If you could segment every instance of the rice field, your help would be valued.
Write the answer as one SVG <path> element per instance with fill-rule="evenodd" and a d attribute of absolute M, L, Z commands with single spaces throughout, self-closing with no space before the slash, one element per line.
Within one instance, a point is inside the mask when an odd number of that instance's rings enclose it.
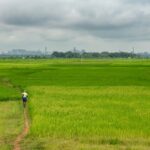
<path fill-rule="evenodd" d="M 18 134 L 20 133 L 23 127 L 23 121 L 22 108 L 20 104 L 21 104 L 20 102 L 12 101 L 0 101 L 0 149 L 3 150 L 11 150 L 13 147 L 13 142 Z"/>
<path fill-rule="evenodd" d="M 22 106 L 20 102 L 20 92 L 24 89 L 28 90 L 29 96 L 28 109 L 30 120 L 30 130 L 28 135 L 22 143 L 22 149 L 25 150 L 29 149 L 50 150 L 131 150 L 146 150 L 150 149 L 150 66 L 150 60 L 140 60 L 136 59 L 130 60 L 119 59 L 111 60 L 84 60 L 72 59 L 68 60 L 62 59 L 56 59 L 52 60 L 10 60 L 0 61 L 0 89 L 1 91 L 0 96 L 1 104 L 5 101 L 9 106 L 10 101 L 6 101 L 12 98 L 13 102 L 19 104 L 18 108 Z M 14 126 L 14 130 L 18 127 Z M 2 135 L 0 135 L 1 140 Z"/>

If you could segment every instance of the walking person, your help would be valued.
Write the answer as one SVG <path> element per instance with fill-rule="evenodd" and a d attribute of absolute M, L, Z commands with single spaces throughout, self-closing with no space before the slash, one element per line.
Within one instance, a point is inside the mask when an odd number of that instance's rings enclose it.
<path fill-rule="evenodd" d="M 26 107 L 26 103 L 28 99 L 28 94 L 25 90 L 22 94 L 23 107 L 25 108 Z"/>

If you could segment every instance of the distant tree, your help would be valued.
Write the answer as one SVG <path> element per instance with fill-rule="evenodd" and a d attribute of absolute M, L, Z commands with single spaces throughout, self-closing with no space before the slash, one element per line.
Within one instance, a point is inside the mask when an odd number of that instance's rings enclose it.
<path fill-rule="evenodd" d="M 81 53 L 76 51 L 59 52 L 55 51 L 51 54 L 52 59 L 53 58 L 130 58 L 128 57 L 133 58 L 137 57 L 137 55 L 132 53 L 124 52 L 109 52 L 105 51 L 100 53 L 96 52 L 85 52 L 85 51 Z"/>

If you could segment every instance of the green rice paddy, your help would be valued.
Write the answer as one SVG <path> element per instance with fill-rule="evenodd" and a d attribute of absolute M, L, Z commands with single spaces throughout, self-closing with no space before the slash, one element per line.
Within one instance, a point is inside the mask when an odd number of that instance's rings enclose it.
<path fill-rule="evenodd" d="M 20 92 L 24 89 L 28 90 L 29 96 L 28 109 L 30 120 L 30 130 L 28 135 L 22 143 L 22 149 L 25 150 L 29 149 L 58 150 L 130 150 L 146 150 L 150 149 L 150 60 L 142 60 L 132 59 L 126 60 L 120 59 L 116 60 L 86 60 L 72 59 L 68 60 L 62 59 L 55 59 L 53 60 L 0 60 L 0 92 L 0 106 L 3 107 L 3 103 L 7 104 L 11 103 L 15 103 L 14 108 L 20 113 L 22 112 L 21 107 Z M 6 133 L 10 140 L 4 144 L 9 145 L 13 139 L 10 135 L 10 133 Z M 19 132 L 18 128 L 22 128 L 21 124 L 17 126 L 12 127 Z M 3 134 L 0 134 L 0 138 L 3 143 Z M 8 127 L 2 123 L 1 124 L 4 129 Z M 10 110 L 6 109 L 9 113 L 11 114 Z M 8 120 L 11 118 L 7 117 L 5 118 Z M 20 116 L 20 122 L 23 120 Z M 17 123 L 17 119 L 14 119 Z"/>

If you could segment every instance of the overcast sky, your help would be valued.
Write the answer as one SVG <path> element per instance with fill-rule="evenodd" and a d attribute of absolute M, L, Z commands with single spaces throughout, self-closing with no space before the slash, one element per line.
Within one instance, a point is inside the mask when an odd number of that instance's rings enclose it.
<path fill-rule="evenodd" d="M 134 46 L 136 51 L 150 51 L 150 0 L 81 0 L 0 0 L 0 50 L 4 50 L 20 48 L 25 49 L 36 50 L 40 49 L 41 51 L 46 45 L 49 50 L 70 50 L 74 47 L 81 49 L 86 49 L 92 51 L 117 51 L 121 50 L 125 51 L 131 51 Z"/>

